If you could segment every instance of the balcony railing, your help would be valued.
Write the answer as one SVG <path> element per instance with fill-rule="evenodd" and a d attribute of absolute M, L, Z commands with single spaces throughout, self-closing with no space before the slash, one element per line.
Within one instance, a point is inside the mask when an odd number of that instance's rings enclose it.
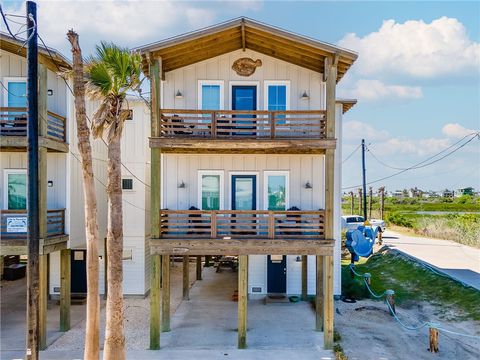
<path fill-rule="evenodd" d="M 161 109 L 160 133 L 162 137 L 189 137 L 209 139 L 241 138 L 248 139 L 302 139 L 306 138 L 315 139 L 326 139 L 326 112 L 322 110 L 263 111 L 217 110 L 219 111 L 203 110 Z"/>
<path fill-rule="evenodd" d="M 160 210 L 160 225 L 161 237 L 167 239 L 196 239 L 200 238 L 217 239 L 244 239 L 252 238 L 259 239 L 324 239 L 324 211 L 263 211 L 221 210 L 215 211 L 193 210 Z"/>
<path fill-rule="evenodd" d="M 26 210 L 0 210 L 1 226 L 0 228 L 1 240 L 27 240 L 27 214 Z M 65 234 L 65 209 L 56 209 L 54 210 L 47 210 L 47 236 L 50 237 L 60 236 Z"/>
<path fill-rule="evenodd" d="M 27 122 L 27 109 L 23 107 L 0 107 L 0 136 L 11 136 L 26 137 L 28 125 Z M 62 142 L 66 142 L 66 118 L 48 110 L 47 123 L 47 137 L 56 141 Z"/>

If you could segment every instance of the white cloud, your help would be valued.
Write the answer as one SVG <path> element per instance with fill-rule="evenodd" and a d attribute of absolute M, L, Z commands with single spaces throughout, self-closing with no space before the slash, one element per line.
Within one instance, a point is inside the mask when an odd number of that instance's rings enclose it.
<path fill-rule="evenodd" d="M 377 143 L 372 146 L 376 155 L 384 156 L 397 155 L 401 154 L 405 155 L 424 156 L 435 154 L 447 148 L 451 144 L 448 138 L 434 138 L 416 139 L 390 138 L 385 141 Z"/>
<path fill-rule="evenodd" d="M 422 89 L 417 86 L 413 86 L 391 85 L 385 84 L 381 81 L 375 80 L 360 79 L 355 83 L 353 88 L 345 90 L 348 96 L 356 98 L 366 101 L 373 101 L 391 98 L 410 99 L 417 99 L 423 97 Z"/>
<path fill-rule="evenodd" d="M 204 26 L 211 25 L 214 21 L 216 10 L 204 3 L 168 1 L 140 1 L 129 0 L 125 1 L 38 1 L 38 31 L 47 44 L 67 54 L 69 47 L 66 38 L 67 30 L 73 28 L 80 36 L 82 47 L 87 49 L 101 40 L 113 41 L 123 46 L 138 46 L 151 41 L 157 41 L 164 38 Z M 17 3 L 6 3 L 6 12 L 23 15 L 25 11 L 25 4 L 20 8 L 16 8 Z"/>
<path fill-rule="evenodd" d="M 343 138 L 346 140 L 359 140 L 362 138 L 368 139 L 369 141 L 380 140 L 389 137 L 389 133 L 385 130 L 377 129 L 370 125 L 366 123 L 359 121 L 348 121 L 343 124 Z"/>
<path fill-rule="evenodd" d="M 442 133 L 448 137 L 453 138 L 461 138 L 468 135 L 479 131 L 479 130 L 468 129 L 457 123 L 450 123 L 445 125 L 442 129 Z"/>
<path fill-rule="evenodd" d="M 347 34 L 338 44 L 343 47 L 349 48 L 359 52 L 359 57 L 354 67 L 355 71 L 363 76 L 386 74 L 406 75 L 418 78 L 432 78 L 445 75 L 458 74 L 465 74 L 470 71 L 478 74 L 480 67 L 480 43 L 470 40 L 463 24 L 455 18 L 441 17 L 429 23 L 419 20 L 410 20 L 403 23 L 398 23 L 394 20 L 385 20 L 379 30 L 360 38 L 354 33 Z"/>

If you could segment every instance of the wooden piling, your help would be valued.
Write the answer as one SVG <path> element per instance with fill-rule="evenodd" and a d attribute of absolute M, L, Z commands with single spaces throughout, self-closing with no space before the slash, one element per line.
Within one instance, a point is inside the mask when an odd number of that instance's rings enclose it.
<path fill-rule="evenodd" d="M 60 295 L 60 331 L 64 332 L 70 330 L 70 317 L 71 295 L 71 258 L 70 249 L 63 249 L 60 253 L 60 270 L 61 274 Z"/>
<path fill-rule="evenodd" d="M 160 274 L 161 262 L 160 255 L 155 254 L 151 256 L 151 262 L 150 295 L 150 350 L 156 350 L 160 349 L 160 321 L 161 307 L 160 296 L 161 291 Z"/>
<path fill-rule="evenodd" d="M 308 256 L 306 255 L 302 255 L 301 260 L 302 267 L 301 271 L 302 291 L 301 297 L 303 301 L 307 301 L 308 299 Z"/>
<path fill-rule="evenodd" d="M 435 328 L 430 327 L 429 330 L 429 342 L 430 346 L 429 347 L 429 351 L 433 353 L 438 353 L 439 351 L 439 333 L 437 329 Z"/>
<path fill-rule="evenodd" d="M 47 332 L 46 329 L 47 305 L 48 294 L 47 283 L 47 276 L 48 272 L 47 270 L 48 264 L 47 255 L 39 255 L 39 292 L 38 297 L 39 307 L 38 311 L 39 337 L 39 341 L 38 343 L 40 351 L 46 349 Z"/>
<path fill-rule="evenodd" d="M 324 295 L 323 290 L 323 273 L 324 269 L 323 264 L 324 260 L 323 256 L 316 256 L 316 295 L 315 299 L 316 321 L 316 328 L 315 326 L 316 331 L 323 331 L 323 297 Z"/>
<path fill-rule="evenodd" d="M 162 301 L 161 307 L 162 311 L 161 316 L 161 332 L 170 332 L 170 291 L 170 255 L 163 255 L 161 263 L 162 271 L 161 275 Z"/>
<path fill-rule="evenodd" d="M 202 256 L 197 256 L 196 259 L 196 280 L 202 280 Z"/>
<path fill-rule="evenodd" d="M 189 300 L 189 290 L 190 286 L 189 281 L 189 256 L 183 256 L 183 300 Z"/>
<path fill-rule="evenodd" d="M 323 295 L 324 293 L 323 319 L 324 345 L 325 349 L 329 349 L 333 348 L 334 328 L 334 305 L 333 282 L 333 256 L 325 256 L 323 262 L 323 269 L 324 267 L 323 276 Z"/>
<path fill-rule="evenodd" d="M 247 346 L 246 342 L 247 322 L 247 302 L 248 280 L 248 255 L 239 255 L 238 282 L 238 349 L 245 349 Z"/>

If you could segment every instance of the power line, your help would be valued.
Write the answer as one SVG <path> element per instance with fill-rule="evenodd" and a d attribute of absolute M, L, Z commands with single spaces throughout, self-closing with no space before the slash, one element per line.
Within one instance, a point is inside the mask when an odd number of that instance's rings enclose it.
<path fill-rule="evenodd" d="M 418 165 L 420 165 L 436 157 L 446 151 L 455 146 L 461 142 L 465 139 L 470 136 L 479 135 L 479 132 L 473 132 L 471 133 L 466 135 L 462 138 L 453 144 L 434 155 L 417 164 Z M 408 168 L 405 168 L 395 167 L 387 164 L 381 160 L 376 156 L 375 155 L 369 147 L 367 147 L 367 150 L 374 159 L 381 164 L 386 167 L 389 168 L 396 170 L 401 170 L 412 169 L 421 168 L 421 166 L 416 166 Z"/>
<path fill-rule="evenodd" d="M 348 160 L 360 149 L 361 145 L 359 145 L 342 161 L 342 164 L 346 162 Z"/>
<path fill-rule="evenodd" d="M 49 56 L 53 61 L 58 70 L 61 71 L 60 67 L 58 66 L 54 60 L 54 58 L 49 49 L 40 35 L 38 33 L 38 37 L 42 43 L 46 50 Z M 134 174 L 122 161 L 121 163 L 122 167 L 130 173 L 133 177 L 139 181 L 145 186 L 149 188 L 151 187 L 141 179 Z M 73 96 L 75 95 L 74 94 L 73 90 L 68 82 L 66 81 L 64 77 L 61 77 L 64 82 L 72 95 Z M 92 122 L 90 118 L 89 118 L 87 114 L 85 114 L 86 118 L 90 125 L 91 127 Z M 101 137 L 100 136 L 101 141 L 108 147 L 108 145 L 105 140 Z"/>
<path fill-rule="evenodd" d="M 461 149 L 476 138 L 480 138 L 480 133 L 472 133 L 473 136 L 467 141 L 462 144 L 455 149 L 451 151 L 443 156 L 430 162 L 425 164 L 425 160 L 410 167 L 404 169 L 398 172 L 388 176 L 368 182 L 367 185 L 373 184 L 393 177 L 410 170 L 426 167 L 440 161 Z M 345 187 L 341 190 L 354 189 L 362 185 L 356 185 L 355 186 Z M 434 156 L 430 158 L 430 159 L 435 157 L 444 152 L 443 150 Z M 420 164 L 424 164 L 420 166 Z"/>

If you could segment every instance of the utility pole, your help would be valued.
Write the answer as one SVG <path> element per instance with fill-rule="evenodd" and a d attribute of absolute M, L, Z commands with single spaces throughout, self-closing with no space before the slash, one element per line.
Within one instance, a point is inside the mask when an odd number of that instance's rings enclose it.
<path fill-rule="evenodd" d="M 351 210 L 350 214 L 352 214 L 353 216 L 354 212 L 354 195 L 353 191 L 350 191 L 351 203 Z"/>
<path fill-rule="evenodd" d="M 367 218 L 367 210 L 366 189 L 366 175 L 365 154 L 365 141 L 366 140 L 362 139 L 362 181 L 363 187 L 362 185 L 363 195 L 363 215 L 366 222 Z"/>
<path fill-rule="evenodd" d="M 27 42 L 27 96 L 28 118 L 28 206 L 27 214 L 28 228 L 27 242 L 28 252 L 27 281 L 27 323 L 26 346 L 26 360 L 37 360 L 39 347 L 39 230 L 39 177 L 38 120 L 38 53 L 36 5 L 33 1 L 27 1 L 26 6 L 28 44 Z"/>
<path fill-rule="evenodd" d="M 380 196 L 380 219 L 384 220 L 384 204 L 385 186 L 384 188 L 383 186 L 379 188 Z"/>
<path fill-rule="evenodd" d="M 373 195 L 373 189 L 370 185 L 369 190 L 369 217 L 371 220 L 372 216 L 372 211 Z"/>

